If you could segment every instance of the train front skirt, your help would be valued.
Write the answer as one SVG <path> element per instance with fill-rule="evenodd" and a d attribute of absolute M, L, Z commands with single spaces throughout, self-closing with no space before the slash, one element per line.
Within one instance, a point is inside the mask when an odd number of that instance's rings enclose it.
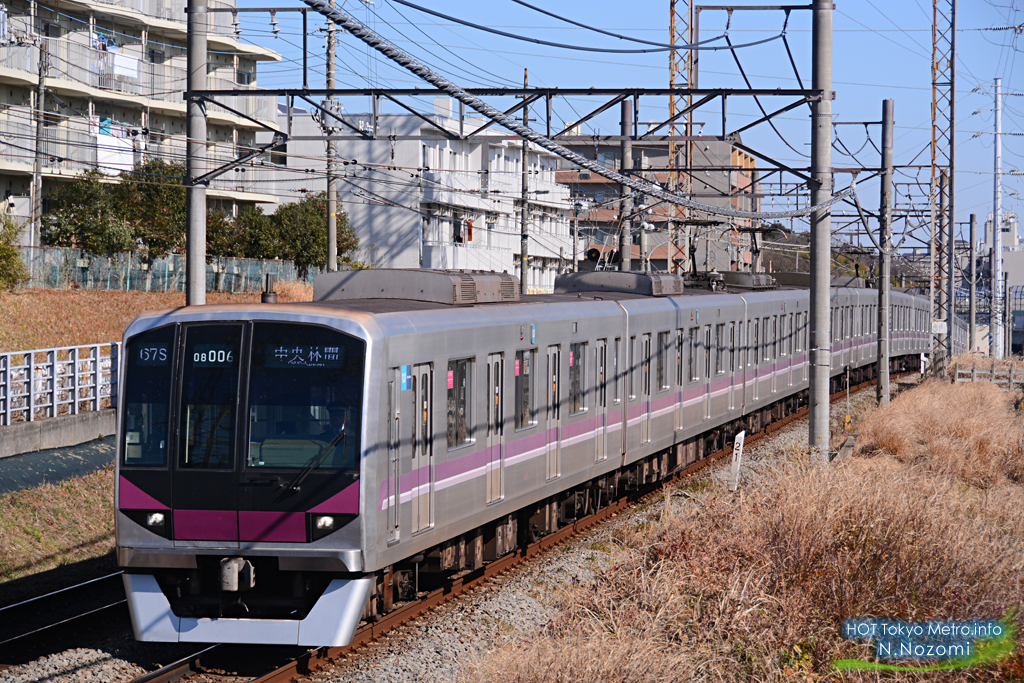
<path fill-rule="evenodd" d="M 373 586 L 373 576 L 351 579 L 334 579 L 306 617 L 302 620 L 180 617 L 173 614 L 170 604 L 153 575 L 124 573 L 123 580 L 135 637 L 139 641 L 162 642 L 237 643 L 254 644 L 295 644 L 301 646 L 343 646 L 350 643 L 358 625 Z"/>

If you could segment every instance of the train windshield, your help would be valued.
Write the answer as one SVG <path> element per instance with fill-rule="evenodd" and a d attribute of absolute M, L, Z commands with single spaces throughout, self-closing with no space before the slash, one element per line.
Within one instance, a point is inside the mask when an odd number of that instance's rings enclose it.
<path fill-rule="evenodd" d="M 362 341 L 326 328 L 296 324 L 254 323 L 251 353 L 249 403 L 249 443 L 246 466 L 250 468 L 305 468 L 339 470 L 357 469 L 358 465 L 364 356 L 365 347 Z"/>
<path fill-rule="evenodd" d="M 242 325 L 202 325 L 186 328 L 182 367 L 181 404 L 179 422 L 181 440 L 178 457 L 178 468 L 229 469 L 234 466 L 233 455 L 235 417 L 238 401 L 238 378 L 241 361 L 241 347 Z"/>
<path fill-rule="evenodd" d="M 128 466 L 151 467 L 166 467 L 168 436 L 169 404 L 172 374 L 173 346 L 175 330 L 173 325 L 148 331 L 132 338 L 127 344 L 125 394 L 124 403 L 123 449 L 124 464 Z"/>

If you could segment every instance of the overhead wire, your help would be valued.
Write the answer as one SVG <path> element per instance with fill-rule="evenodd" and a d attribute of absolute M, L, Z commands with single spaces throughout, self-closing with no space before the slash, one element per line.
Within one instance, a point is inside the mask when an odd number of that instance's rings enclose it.
<path fill-rule="evenodd" d="M 717 36 L 693 44 L 641 49 L 621 49 L 588 47 L 554 42 L 499 30 L 464 20 L 412 3 L 407 0 L 390 0 L 419 11 L 436 16 L 443 19 L 482 31 L 521 41 L 563 49 L 590 52 L 616 54 L 642 54 L 663 52 L 679 50 L 702 50 L 715 51 L 729 49 L 725 46 L 714 46 L 706 44 L 722 39 L 723 36 Z M 779 39 L 782 36 L 773 36 L 768 38 L 734 46 L 738 48 L 756 46 Z"/>

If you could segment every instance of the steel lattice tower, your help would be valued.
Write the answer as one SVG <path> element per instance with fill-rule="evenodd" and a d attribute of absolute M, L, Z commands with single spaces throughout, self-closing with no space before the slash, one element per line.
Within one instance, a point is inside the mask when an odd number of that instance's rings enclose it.
<path fill-rule="evenodd" d="M 689 0 L 670 0 L 670 45 L 693 43 L 693 8 Z M 670 87 L 697 87 L 690 81 L 695 71 L 695 52 L 691 50 L 678 51 L 670 50 L 669 55 Z M 669 168 L 690 167 L 692 142 L 687 141 L 679 145 L 674 141 L 669 141 Z M 689 196 L 692 191 L 692 177 L 689 172 L 670 171 L 668 182 L 671 190 Z M 690 210 L 670 205 L 670 247 L 677 247 L 679 242 L 677 219 L 685 222 Z M 670 135 L 692 135 L 692 112 L 688 112 L 681 123 L 672 120 Z M 669 98 L 669 120 L 674 119 L 678 109 L 692 109 L 692 96 L 688 95 L 680 103 L 673 93 Z M 685 246 L 685 258 L 689 258 L 687 238 Z M 670 262 L 674 262 L 674 249 L 669 255 Z M 677 217 L 676 211 L 681 211 L 682 215 Z M 678 270 L 673 266 L 673 272 Z"/>
<path fill-rule="evenodd" d="M 933 0 L 932 53 L 932 123 L 931 151 L 929 263 L 930 267 L 930 297 L 933 304 L 933 320 L 946 320 L 948 325 L 952 325 L 955 298 L 954 283 L 948 282 L 936 256 L 945 239 L 941 228 L 955 225 L 955 97 L 956 75 L 956 0 Z M 947 176 L 948 201 L 940 202 L 940 178 L 944 172 Z M 945 334 L 933 339 L 933 352 L 944 343 Z"/>

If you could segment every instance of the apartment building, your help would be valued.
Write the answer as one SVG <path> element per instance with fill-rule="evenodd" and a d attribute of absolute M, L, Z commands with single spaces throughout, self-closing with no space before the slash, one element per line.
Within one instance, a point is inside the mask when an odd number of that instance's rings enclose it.
<path fill-rule="evenodd" d="M 751 235 L 734 229 L 754 227 L 751 219 L 737 219 L 691 210 L 687 216 L 680 208 L 633 193 L 634 210 L 630 267 L 635 270 L 642 268 L 640 230 L 647 232 L 648 258 L 654 270 L 752 270 Z M 695 201 L 713 206 L 749 211 L 760 211 L 758 172 L 754 158 L 726 141 L 693 142 L 693 170 L 690 176 L 690 193 Z M 587 248 L 600 250 L 603 260 L 618 248 L 621 225 L 621 190 L 619 185 L 589 171 L 579 169 L 569 162 L 561 160 L 556 179 L 570 188 L 574 196 L 585 201 L 588 211 L 579 226 L 588 239 Z M 665 186 L 670 187 L 669 151 L 667 143 L 637 141 L 632 146 L 634 176 Z M 574 151 L 612 170 L 621 169 L 621 149 L 618 142 L 606 143 L 567 143 Z"/>
<path fill-rule="evenodd" d="M 7 0 L 0 7 L 0 175 L 0 191 L 6 201 L 0 208 L 23 219 L 30 216 L 33 162 L 36 155 L 36 92 L 40 77 L 44 78 L 43 196 L 76 175 L 94 167 L 112 177 L 152 156 L 182 163 L 185 157 L 186 24 L 184 0 L 73 0 L 47 1 Z M 209 18 L 208 88 L 256 91 L 258 63 L 281 60 L 278 53 L 240 41 L 232 13 L 210 13 Z M 211 181 L 208 196 L 209 208 L 235 214 L 240 203 L 275 202 L 272 171 L 256 163 L 250 163 Z M 239 149 L 254 144 L 257 123 L 215 105 L 207 106 L 210 167 L 238 157 Z M 222 99 L 224 104 L 255 119 L 273 124 L 276 118 L 276 97 L 239 95 Z M 27 230 L 22 243 L 38 246 L 41 236 Z M 234 7 L 233 1 L 209 0 L 210 7 Z"/>
<path fill-rule="evenodd" d="M 376 267 L 492 270 L 520 275 L 522 147 L 518 139 L 496 133 L 460 140 L 460 121 L 450 98 L 437 98 L 429 122 L 413 114 L 339 114 L 348 125 L 336 124 L 337 131 L 351 136 L 353 129 L 365 132 L 367 139 L 338 141 L 338 198 L 359 240 L 358 260 Z M 527 282 L 530 292 L 551 292 L 556 274 L 571 267 L 570 205 L 568 188 L 556 182 L 557 157 L 533 145 L 528 154 L 528 218 L 529 232 Z M 322 137 L 321 125 L 308 111 L 293 109 L 288 145 L 271 156 L 278 166 L 276 186 L 281 202 L 298 201 L 308 193 L 326 190 L 326 145 Z M 461 128 L 467 132 L 487 122 L 479 117 L 466 117 Z M 288 129 L 287 110 L 281 105 L 279 127 Z M 258 142 L 270 141 L 269 133 L 259 133 Z"/>

